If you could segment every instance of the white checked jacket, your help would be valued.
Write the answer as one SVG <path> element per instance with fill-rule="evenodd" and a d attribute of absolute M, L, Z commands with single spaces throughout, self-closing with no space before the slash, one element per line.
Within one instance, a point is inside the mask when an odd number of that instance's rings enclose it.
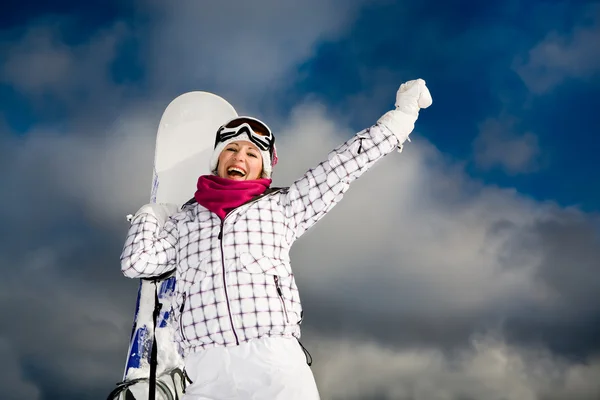
<path fill-rule="evenodd" d="M 173 313 L 177 328 L 176 340 L 183 355 L 201 349 L 216 346 L 232 346 L 257 338 L 275 336 L 300 337 L 300 325 L 303 315 L 299 294 L 290 263 L 289 251 L 294 242 L 339 202 L 351 183 L 385 155 L 397 148 L 399 140 L 385 127 L 377 125 L 358 133 L 329 154 L 327 160 L 310 170 L 288 188 L 275 190 L 231 211 L 222 222 L 218 216 L 197 203 L 185 206 L 180 212 L 170 217 L 161 230 L 154 216 L 147 214 L 137 215 L 132 221 L 121 257 L 121 267 L 125 276 L 133 278 L 146 278 L 160 275 L 174 269 L 176 277 L 175 301 Z"/>

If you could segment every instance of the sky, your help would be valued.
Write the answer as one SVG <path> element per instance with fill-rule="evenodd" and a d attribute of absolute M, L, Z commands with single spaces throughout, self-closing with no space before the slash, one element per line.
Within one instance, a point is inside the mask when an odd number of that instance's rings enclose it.
<path fill-rule="evenodd" d="M 274 172 L 274 185 L 288 185 L 353 134 L 375 123 L 393 104 L 398 85 L 410 79 L 425 78 L 434 104 L 423 110 L 404 152 L 390 154 L 354 183 L 340 204 L 292 248 L 292 264 L 304 305 L 303 342 L 314 358 L 313 370 L 323 399 L 344 400 L 583 400 L 600 398 L 600 184 L 600 112 L 600 1 L 437 1 L 350 0 L 160 1 L 152 0 L 28 1 L 5 3 L 0 18 L 0 211 L 2 219 L 0 249 L 0 360 L 0 399 L 104 399 L 122 378 L 138 283 L 120 274 L 119 258 L 128 225 L 124 217 L 149 201 L 154 138 L 162 110 L 181 93 L 203 89 L 223 96 L 241 113 L 264 119 L 276 132 L 280 161 Z"/>

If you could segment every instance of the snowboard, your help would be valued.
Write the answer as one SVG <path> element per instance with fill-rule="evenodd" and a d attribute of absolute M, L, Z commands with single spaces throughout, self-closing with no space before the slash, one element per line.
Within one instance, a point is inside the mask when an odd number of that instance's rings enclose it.
<path fill-rule="evenodd" d="M 237 115 L 234 107 L 221 97 L 208 92 L 196 91 L 182 94 L 169 104 L 162 115 L 157 132 L 150 203 L 172 203 L 181 206 L 191 199 L 195 193 L 198 176 L 209 173 L 209 161 L 213 150 L 216 133 L 219 127 Z M 176 399 L 185 383 L 182 373 L 183 363 L 174 340 L 175 327 L 171 324 L 173 295 L 176 283 L 174 275 L 158 281 L 140 280 L 132 330 L 122 385 L 125 389 L 118 394 L 128 391 L 137 399 L 147 399 L 151 352 L 154 336 L 157 344 L 157 399 Z M 154 325 L 152 316 L 155 309 L 155 297 L 161 304 L 160 311 Z M 113 397 L 115 399 L 129 399 L 130 397 Z"/>

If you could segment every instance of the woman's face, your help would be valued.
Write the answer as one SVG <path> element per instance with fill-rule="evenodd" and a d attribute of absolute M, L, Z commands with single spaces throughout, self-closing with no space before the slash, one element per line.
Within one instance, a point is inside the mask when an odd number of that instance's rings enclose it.
<path fill-rule="evenodd" d="M 226 146 L 219 156 L 218 163 L 217 173 L 219 177 L 241 181 L 246 180 L 254 180 L 261 178 L 263 165 L 262 156 L 258 148 L 252 143 L 248 141 L 234 141 Z"/>

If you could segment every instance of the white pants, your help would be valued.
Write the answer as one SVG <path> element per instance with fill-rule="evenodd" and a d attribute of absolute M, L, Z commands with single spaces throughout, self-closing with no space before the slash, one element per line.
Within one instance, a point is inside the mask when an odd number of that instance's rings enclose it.
<path fill-rule="evenodd" d="M 307 364 L 305 355 L 297 340 L 293 338 L 276 337 L 252 340 L 234 347 L 221 347 L 211 348 L 186 356 L 185 368 L 193 383 L 188 386 L 182 400 L 319 400 L 319 395 L 312 372 Z"/>

